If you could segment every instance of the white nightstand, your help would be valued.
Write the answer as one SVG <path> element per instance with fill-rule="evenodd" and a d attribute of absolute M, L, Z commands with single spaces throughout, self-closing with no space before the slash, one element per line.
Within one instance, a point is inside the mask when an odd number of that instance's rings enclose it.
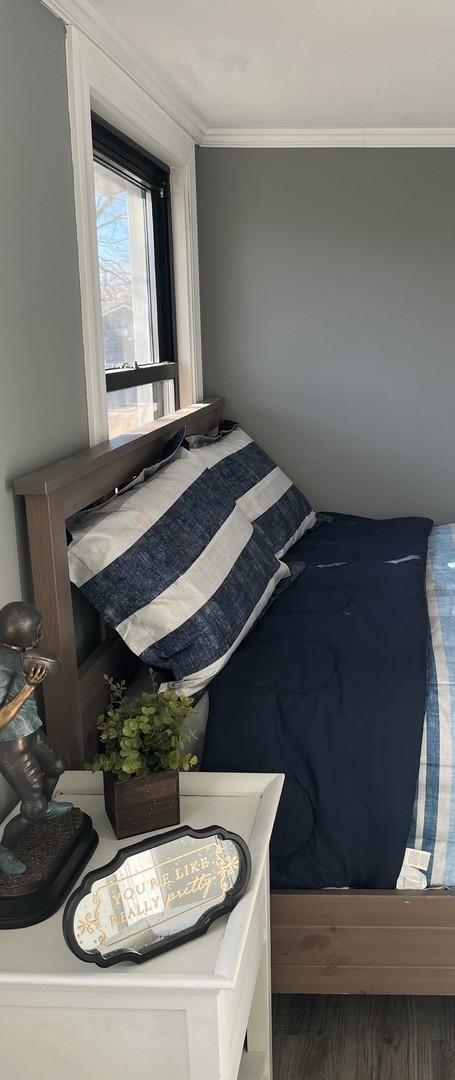
<path fill-rule="evenodd" d="M 32 1074 L 35 1080 L 81 1080 L 85 1076 L 103 1080 L 271 1080 L 270 957 L 268 846 L 283 783 L 282 775 L 262 774 L 197 773 L 181 775 L 181 823 L 199 828 L 216 823 L 240 834 L 248 842 L 253 860 L 250 887 L 231 915 L 213 923 L 206 935 L 137 966 L 127 963 L 103 970 L 80 961 L 66 948 L 61 929 L 62 910 L 45 922 L 30 928 L 0 931 L 0 1045 L 1 1075 L 7 1080 L 25 1080 Z M 104 811 L 101 777 L 74 771 L 63 776 L 57 793 L 70 798 L 91 816 L 101 841 L 87 869 L 104 864 L 129 841 L 116 841 Z"/>

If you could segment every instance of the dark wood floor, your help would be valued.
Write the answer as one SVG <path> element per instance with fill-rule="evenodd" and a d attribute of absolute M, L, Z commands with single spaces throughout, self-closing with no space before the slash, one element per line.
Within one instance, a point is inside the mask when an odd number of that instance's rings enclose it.
<path fill-rule="evenodd" d="M 455 1080 L 455 998 L 389 997 L 352 997 L 275 995 L 274 1000 L 274 1080 Z"/>

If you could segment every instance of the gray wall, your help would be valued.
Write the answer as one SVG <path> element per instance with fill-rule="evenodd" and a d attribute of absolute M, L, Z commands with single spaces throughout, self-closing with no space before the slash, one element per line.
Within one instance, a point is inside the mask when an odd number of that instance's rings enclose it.
<path fill-rule="evenodd" d="M 227 414 L 239 419 L 306 491 L 316 507 L 373 515 L 424 514 L 439 520 L 455 520 L 455 150 L 250 150 L 200 149 L 197 158 L 198 201 L 205 391 L 225 395 Z"/>
<path fill-rule="evenodd" d="M 21 501 L 14 502 L 10 487 L 13 476 L 85 446 L 88 440 L 70 140 L 66 80 L 64 26 L 35 0 L 1 0 L 0 9 L 0 376 L 0 604 L 30 594 L 25 547 L 25 534 Z M 0 810 L 4 804 L 5 788 L 0 788 Z"/>

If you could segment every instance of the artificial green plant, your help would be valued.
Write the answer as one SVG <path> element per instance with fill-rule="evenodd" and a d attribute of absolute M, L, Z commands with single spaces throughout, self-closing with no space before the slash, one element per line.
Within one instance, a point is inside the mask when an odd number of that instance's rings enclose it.
<path fill-rule="evenodd" d="M 141 776 L 165 769 L 188 770 L 197 764 L 197 757 L 190 752 L 185 752 L 185 743 L 192 734 L 187 722 L 193 710 L 191 699 L 178 694 L 171 688 L 159 693 L 155 677 L 150 675 L 150 688 L 135 698 L 129 700 L 126 695 L 126 683 L 104 676 L 110 690 L 108 708 L 96 719 L 99 738 L 104 747 L 86 767 L 94 772 L 100 770 L 114 774 L 118 780 L 125 780 L 133 776 Z"/>

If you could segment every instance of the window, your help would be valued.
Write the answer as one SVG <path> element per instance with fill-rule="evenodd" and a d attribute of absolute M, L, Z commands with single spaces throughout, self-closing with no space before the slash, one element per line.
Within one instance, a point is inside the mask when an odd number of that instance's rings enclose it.
<path fill-rule="evenodd" d="M 97 238 L 103 331 L 104 359 L 110 437 L 140 428 L 178 408 L 178 376 L 176 359 L 171 244 L 169 170 L 150 155 L 94 117 L 92 121 Z"/>

